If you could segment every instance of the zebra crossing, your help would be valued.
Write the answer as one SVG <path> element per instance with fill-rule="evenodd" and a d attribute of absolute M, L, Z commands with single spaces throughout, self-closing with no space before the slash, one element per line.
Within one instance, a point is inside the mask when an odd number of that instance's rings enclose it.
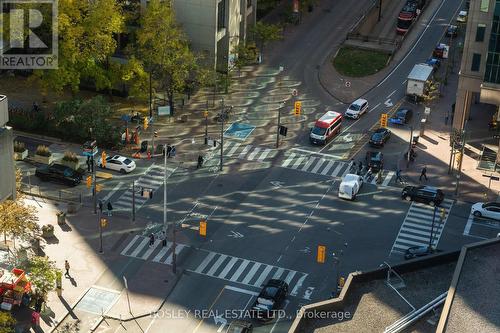
<path fill-rule="evenodd" d="M 241 284 L 260 288 L 264 282 L 270 279 L 281 279 L 288 283 L 292 296 L 296 296 L 308 274 L 288 269 L 241 258 L 210 251 L 202 250 L 207 253 L 200 264 L 194 269 L 188 271 L 224 280 Z"/>
<path fill-rule="evenodd" d="M 142 189 L 140 188 L 146 188 L 151 189 L 154 191 L 161 187 L 163 185 L 164 173 L 164 166 L 161 164 L 152 164 L 144 173 L 144 174 L 135 181 L 135 189 L 136 193 L 135 198 L 135 209 L 138 210 L 143 206 L 148 199 L 136 194 Z M 132 210 L 133 197 L 132 188 L 130 188 L 122 194 L 113 204 L 114 210 Z M 169 172 L 167 175 L 168 178 L 175 170 L 175 168 L 166 167 Z"/>
<path fill-rule="evenodd" d="M 277 153 L 277 150 L 269 148 L 250 145 L 246 145 L 242 143 L 234 141 L 226 140 L 224 143 L 224 155 L 227 157 L 232 157 L 240 159 L 245 159 L 251 161 L 263 162 L 267 159 L 271 159 L 275 157 Z"/>
<path fill-rule="evenodd" d="M 434 207 L 422 203 L 412 202 L 395 241 L 391 250 L 391 253 L 395 252 L 404 253 L 408 248 L 416 246 L 428 246 L 432 231 L 432 246 L 436 247 L 439 241 L 454 201 L 450 199 L 445 199 L 438 208 L 436 206 L 436 214 L 434 222 L 434 228 L 432 228 L 432 222 L 434 214 Z M 441 221 L 440 214 L 441 208 L 444 208 L 445 212 L 444 218 Z"/>
<path fill-rule="evenodd" d="M 171 242 L 167 242 L 166 246 L 161 245 L 163 240 L 156 239 L 153 245 L 149 246 L 150 239 L 147 237 L 139 235 L 135 235 L 134 237 L 126 246 L 121 252 L 121 255 L 137 258 L 138 259 L 147 260 L 151 257 L 153 262 L 164 264 L 172 264 L 173 253 L 172 244 Z M 177 255 L 188 246 L 181 244 L 177 243 L 176 245 L 175 254 Z"/>
<path fill-rule="evenodd" d="M 282 167 L 326 176 L 343 178 L 348 173 L 352 172 L 351 168 L 352 164 L 342 161 L 325 158 L 319 156 L 291 153 L 283 159 L 281 166 Z M 383 179 L 380 185 L 384 187 L 388 186 L 395 176 L 395 171 L 383 171 Z M 377 186 L 377 179 L 375 174 L 370 183 Z"/>

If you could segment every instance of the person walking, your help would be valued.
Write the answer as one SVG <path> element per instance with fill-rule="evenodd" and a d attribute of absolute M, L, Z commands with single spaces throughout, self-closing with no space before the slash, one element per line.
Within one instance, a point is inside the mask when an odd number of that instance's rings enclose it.
<path fill-rule="evenodd" d="M 426 173 L 427 169 L 426 171 L 426 166 L 424 166 L 421 172 L 421 174 L 419 178 L 420 182 L 422 179 L 423 176 L 427 182 L 428 177 L 427 179 Z"/>
<path fill-rule="evenodd" d="M 399 168 L 396 172 L 396 182 L 402 183 L 403 181 L 401 175 L 401 171 Z"/>
<path fill-rule="evenodd" d="M 65 274 L 65 276 L 69 277 L 70 275 L 69 271 L 70 269 L 70 265 L 68 261 L 69 260 L 65 260 L 65 266 L 64 266 L 66 271 Z"/>
<path fill-rule="evenodd" d="M 154 245 L 155 241 L 155 237 L 153 233 L 150 234 L 150 238 L 149 245 L 150 247 Z"/>
<path fill-rule="evenodd" d="M 112 212 L 113 208 L 111 203 L 112 202 L 108 201 L 107 206 L 107 213 L 110 218 L 112 216 Z"/>
<path fill-rule="evenodd" d="M 204 160 L 202 155 L 199 155 L 198 158 L 197 169 L 201 168 L 203 164 Z"/>

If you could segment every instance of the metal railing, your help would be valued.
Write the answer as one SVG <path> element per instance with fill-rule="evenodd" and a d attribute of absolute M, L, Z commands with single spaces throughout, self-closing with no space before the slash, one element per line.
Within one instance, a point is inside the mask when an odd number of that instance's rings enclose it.
<path fill-rule="evenodd" d="M 398 39 L 379 37 L 366 35 L 362 35 L 358 33 L 348 33 L 346 39 L 347 40 L 356 40 L 364 42 L 371 42 L 379 44 L 385 44 L 390 45 L 399 46 L 400 42 Z"/>
<path fill-rule="evenodd" d="M 60 189 L 52 189 L 54 190 L 46 189 L 41 189 L 40 186 L 31 184 L 21 183 L 20 192 L 29 195 L 54 200 L 79 203 L 82 204 L 83 196 L 81 192 L 76 190 Z"/>

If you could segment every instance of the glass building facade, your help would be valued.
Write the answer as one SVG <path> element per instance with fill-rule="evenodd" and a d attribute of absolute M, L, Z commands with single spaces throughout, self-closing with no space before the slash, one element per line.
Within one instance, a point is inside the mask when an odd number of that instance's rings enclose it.
<path fill-rule="evenodd" d="M 496 0 L 495 3 L 494 13 L 489 43 L 485 74 L 484 81 L 497 84 L 500 84 L 500 0 Z"/>

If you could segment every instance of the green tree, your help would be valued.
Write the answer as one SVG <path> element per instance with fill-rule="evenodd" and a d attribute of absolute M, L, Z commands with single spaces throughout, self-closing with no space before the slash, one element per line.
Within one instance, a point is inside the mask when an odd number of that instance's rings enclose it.
<path fill-rule="evenodd" d="M 37 70 L 34 77 L 39 79 L 44 89 L 60 92 L 66 87 L 70 87 L 74 93 L 78 91 L 81 80 L 85 78 L 94 81 L 97 89 L 109 89 L 116 82 L 115 77 L 117 65 L 111 65 L 110 58 L 115 51 L 117 44 L 114 36 L 124 30 L 124 18 L 119 1 L 111 0 L 80 1 L 60 0 L 58 6 L 59 10 L 58 19 L 58 34 L 59 40 L 58 69 L 52 70 Z"/>
<path fill-rule="evenodd" d="M 14 333 L 14 326 L 16 322 L 16 321 L 12 316 L 10 313 L 6 312 L 0 311 L 0 333 Z"/>
<path fill-rule="evenodd" d="M 49 260 L 48 257 L 43 257 L 35 256 L 30 259 L 28 266 L 28 277 L 30 281 L 35 288 L 35 293 L 40 297 L 45 298 L 49 291 L 53 290 L 55 287 L 56 278 L 56 274 L 58 270 L 54 261 Z"/>
<path fill-rule="evenodd" d="M 239 72 L 245 66 L 251 64 L 255 62 L 257 58 L 257 52 L 255 43 L 253 42 L 245 43 L 241 42 L 234 48 L 233 53 L 237 55 L 234 62 L 234 66 Z"/>
<path fill-rule="evenodd" d="M 173 11 L 170 7 L 160 0 L 151 0 L 148 5 L 141 20 L 141 26 L 137 33 L 137 39 L 138 53 L 137 58 L 142 60 L 144 65 L 145 70 L 151 74 L 154 82 L 154 88 L 158 91 L 165 92 L 168 98 L 170 107 L 173 114 L 174 106 L 173 100 L 175 92 L 184 92 L 186 87 L 186 83 L 197 69 L 196 59 L 194 55 L 190 50 L 186 37 L 175 20 Z M 149 85 L 142 87 L 142 91 L 149 91 Z"/>
<path fill-rule="evenodd" d="M 257 44 L 259 48 L 261 53 L 263 53 L 265 47 L 269 42 L 283 39 L 282 31 L 282 27 L 276 24 L 268 24 L 261 22 L 256 22 L 255 26 L 251 27 L 250 32 L 254 40 Z"/>

